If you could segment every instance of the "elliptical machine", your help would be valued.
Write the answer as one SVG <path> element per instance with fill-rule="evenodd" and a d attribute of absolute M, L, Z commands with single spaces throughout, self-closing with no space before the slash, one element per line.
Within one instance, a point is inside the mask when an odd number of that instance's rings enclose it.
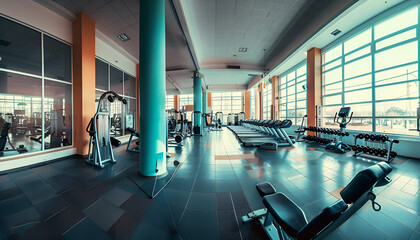
<path fill-rule="evenodd" d="M 102 94 L 99 100 L 96 113 L 91 119 L 86 129 L 90 136 L 88 158 L 86 162 L 95 166 L 102 168 L 104 167 L 104 163 L 108 162 L 115 163 L 116 161 L 113 154 L 112 147 L 113 146 L 117 147 L 121 145 L 121 142 L 117 139 L 110 136 L 111 120 L 110 114 L 108 110 L 108 102 L 103 100 L 106 98 L 110 103 L 114 102 L 116 97 L 120 101 L 125 105 L 127 104 L 127 100 L 123 98 L 119 95 L 113 91 L 109 91 Z"/>
<path fill-rule="evenodd" d="M 353 112 L 351 114 L 350 113 L 351 108 L 349 107 L 342 107 L 338 113 L 338 119 L 337 116 L 337 111 L 334 118 L 334 122 L 339 124 L 341 133 L 345 133 L 345 130 L 348 123 L 350 123 L 350 122 L 352 118 Z M 336 139 L 328 144 L 325 148 L 328 149 L 333 150 L 339 153 L 344 153 L 351 150 L 351 147 L 346 144 L 345 145 L 342 141 L 342 135 L 340 135 L 338 140 Z M 346 119 L 349 115 L 350 114 L 350 117 L 348 121 Z M 339 122 L 340 117 L 341 118 L 341 122 Z"/>

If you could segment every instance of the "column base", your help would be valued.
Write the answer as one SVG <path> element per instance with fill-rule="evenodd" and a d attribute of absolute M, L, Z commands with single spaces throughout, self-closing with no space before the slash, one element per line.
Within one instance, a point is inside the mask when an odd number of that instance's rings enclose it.
<path fill-rule="evenodd" d="M 158 179 L 166 177 L 168 174 L 168 170 L 167 172 L 166 168 L 164 172 L 161 172 L 156 175 L 148 175 L 144 174 L 139 171 L 138 172 L 139 175 L 143 177 L 153 178 L 157 177 Z"/>

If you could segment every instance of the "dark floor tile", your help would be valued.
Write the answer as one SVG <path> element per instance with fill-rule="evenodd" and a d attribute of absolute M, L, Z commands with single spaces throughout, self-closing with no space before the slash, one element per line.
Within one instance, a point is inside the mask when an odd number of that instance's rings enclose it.
<path fill-rule="evenodd" d="M 242 209 L 249 208 L 249 205 L 243 192 L 241 191 L 239 192 L 231 192 L 231 196 L 233 201 L 233 204 L 236 209 Z"/>
<path fill-rule="evenodd" d="M 63 192 L 79 184 L 76 180 L 64 174 L 58 174 L 60 175 L 55 175 L 45 179 L 52 185 L 57 192 Z"/>
<path fill-rule="evenodd" d="M 94 203 L 99 197 L 94 195 L 88 190 L 83 189 L 79 187 L 76 187 L 62 194 L 66 197 L 67 201 L 68 200 L 72 203 L 77 205 L 82 209 L 84 209 Z"/>
<path fill-rule="evenodd" d="M 0 191 L 2 191 L 7 190 L 12 188 L 17 187 L 17 185 L 13 180 L 9 179 L 7 180 L 3 180 L 5 181 L 0 182 Z M 7 176 L 6 174 L 5 176 Z"/>
<path fill-rule="evenodd" d="M 216 181 L 216 191 L 219 192 L 233 192 L 242 191 L 241 187 L 238 181 L 236 180 L 224 180 L 222 181 Z"/>
<path fill-rule="evenodd" d="M 35 206 L 39 212 L 43 217 L 43 219 L 47 219 L 53 216 L 62 210 L 71 205 L 71 201 L 70 203 L 65 196 L 60 195 L 54 198 L 48 200 L 36 205 Z"/>
<path fill-rule="evenodd" d="M 212 171 L 199 171 L 197 175 L 197 180 L 215 180 L 216 178 L 216 172 Z"/>
<path fill-rule="evenodd" d="M 13 187 L 3 190 L 0 191 L 0 202 L 7 199 L 15 197 L 22 194 L 22 191 L 16 186 L 14 187 Z"/>
<path fill-rule="evenodd" d="M 217 228 L 217 213 L 214 211 L 201 211 L 191 210 L 187 209 L 183 218 L 180 223 L 179 232 L 183 239 L 217 239 L 218 235 Z"/>
<path fill-rule="evenodd" d="M 30 207 L 23 210 L 10 215 L 2 219 L 1 222 L 10 228 L 13 228 L 31 223 L 36 223 L 40 222 L 41 218 L 41 216 L 37 210 L 33 207 Z"/>
<path fill-rule="evenodd" d="M 101 199 L 100 199 L 84 210 L 85 215 L 105 231 L 107 231 L 118 219 L 124 212 L 124 210 L 113 205 L 105 200 Z"/>
<path fill-rule="evenodd" d="M 216 195 L 217 206 L 217 210 L 232 210 L 233 208 L 232 200 L 231 197 L 230 192 L 217 192 Z"/>
<path fill-rule="evenodd" d="M 149 208 L 151 203 L 152 203 L 152 200 L 143 196 L 140 196 L 136 194 L 134 194 L 121 205 L 120 208 L 124 209 L 135 217 L 140 220 L 142 220 L 146 212 Z"/>
<path fill-rule="evenodd" d="M 108 229 L 107 234 L 107 235 L 113 239 L 129 239 L 135 229 L 140 223 L 140 221 L 135 217 L 129 213 L 128 212 L 124 212 L 122 216 Z"/>
<path fill-rule="evenodd" d="M 193 192 L 190 197 L 187 208 L 189 209 L 202 210 L 216 210 L 216 194 L 214 193 L 207 193 Z"/>
<path fill-rule="evenodd" d="M 109 202 L 115 205 L 115 206 L 119 206 L 123 203 L 134 194 L 132 193 L 131 193 L 117 187 L 111 189 L 110 190 L 102 195 L 102 198 L 106 199 Z"/>
<path fill-rule="evenodd" d="M 217 213 L 218 233 L 219 239 L 241 239 L 240 230 L 233 209 L 229 209 L 231 210 L 218 210 Z"/>
<path fill-rule="evenodd" d="M 236 213 L 242 238 L 242 239 L 247 240 L 254 240 L 256 239 L 267 240 L 269 239 L 267 235 L 265 233 L 262 227 L 259 223 L 255 222 L 244 224 L 241 223 L 241 217 L 249 213 L 251 209 L 245 208 L 243 209 L 235 209 Z"/>
<path fill-rule="evenodd" d="M 45 222 L 48 226 L 49 227 L 49 231 L 54 231 L 57 235 L 61 235 L 67 231 L 71 228 L 76 224 L 82 220 L 85 216 L 79 206 L 73 205 L 71 205 L 50 218 Z"/>
<path fill-rule="evenodd" d="M 157 240 L 155 239 L 164 240 L 173 240 L 188 239 L 183 236 L 181 237 L 180 233 L 175 229 L 162 229 L 150 224 L 146 222 L 142 222 L 134 231 L 130 239 L 134 240 L 138 239 L 145 240 Z"/>
<path fill-rule="evenodd" d="M 236 174 L 232 171 L 219 171 L 217 172 L 216 173 L 216 180 L 235 180 L 237 179 Z"/>
<path fill-rule="evenodd" d="M 195 192 L 216 192 L 216 182 L 213 180 L 203 180 L 197 179 L 194 185 L 193 190 Z"/>
<path fill-rule="evenodd" d="M 27 231 L 22 237 L 22 239 L 29 240 L 39 239 L 46 240 L 51 240 L 64 239 L 57 231 L 53 231 L 53 230 L 49 224 L 45 223 L 41 223 L 36 225 L 32 228 Z"/>
<path fill-rule="evenodd" d="M 193 186 L 194 181 L 193 181 L 190 179 L 178 179 L 176 178 L 172 180 L 168 186 L 168 188 L 173 189 L 184 191 L 191 191 Z"/>
<path fill-rule="evenodd" d="M 5 217 L 17 212 L 21 211 L 30 207 L 32 207 L 32 204 L 25 195 L 22 194 L 2 201 L 0 203 L 0 217 Z"/>
<path fill-rule="evenodd" d="M 70 240 L 98 240 L 103 239 L 106 234 L 105 232 L 92 221 L 88 218 L 84 218 L 83 220 L 78 223 L 69 230 L 64 234 L 65 239 Z"/>

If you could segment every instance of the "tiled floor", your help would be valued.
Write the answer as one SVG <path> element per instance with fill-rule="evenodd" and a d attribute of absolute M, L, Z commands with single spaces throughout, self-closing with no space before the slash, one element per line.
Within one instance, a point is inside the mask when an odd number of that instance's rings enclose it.
<path fill-rule="evenodd" d="M 142 179 L 137 175 L 138 153 L 125 152 L 124 147 L 115 150 L 117 163 L 101 170 L 85 164 L 81 158 L 72 158 L 33 168 L 7 174 L 0 176 L 0 239 L 190 239 L 267 239 L 258 224 L 241 225 L 240 217 L 251 210 L 262 208 L 262 201 L 255 188 L 256 182 L 269 181 L 280 191 L 284 193 L 301 206 L 309 221 L 324 207 L 337 200 L 341 188 L 348 183 L 357 172 L 376 162 L 350 156 L 326 152 L 319 146 L 299 142 L 295 148 L 281 149 L 277 153 L 241 147 L 231 132 L 227 128 L 223 132 L 206 132 L 205 136 L 188 139 L 183 148 L 169 148 L 173 156 L 168 162 L 169 173 L 174 172 L 173 159 L 183 162 L 173 180 L 155 199 L 151 199 L 134 183 L 141 184 L 150 194 L 154 179 Z M 329 239 L 420 239 L 420 160 L 400 158 L 393 163 L 392 184 L 377 189 L 378 194 L 377 201 L 383 206 L 380 212 L 373 211 L 371 205 L 367 204 L 336 231 L 330 235 Z M 157 188 L 165 180 L 159 180 Z"/>

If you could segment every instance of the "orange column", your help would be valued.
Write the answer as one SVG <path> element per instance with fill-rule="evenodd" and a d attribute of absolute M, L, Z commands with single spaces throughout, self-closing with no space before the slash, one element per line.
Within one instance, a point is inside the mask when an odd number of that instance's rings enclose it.
<path fill-rule="evenodd" d="M 316 106 L 322 104 L 321 91 L 321 50 L 318 48 L 313 48 L 307 51 L 307 57 L 307 126 L 317 126 L 317 121 Z"/>
<path fill-rule="evenodd" d="M 139 64 L 136 64 L 136 121 L 136 128 L 139 132 L 140 126 L 140 97 L 139 80 Z"/>
<path fill-rule="evenodd" d="M 85 130 L 90 120 L 95 113 L 95 32 L 95 22 L 85 14 L 79 13 L 72 25 L 73 31 L 73 81 L 74 123 L 74 144 L 78 155 L 87 155 L 89 144 L 89 136 Z"/>
<path fill-rule="evenodd" d="M 207 107 L 210 107 L 211 109 L 212 105 L 212 99 L 211 98 L 212 94 L 210 92 L 208 93 L 207 94 Z"/>
<path fill-rule="evenodd" d="M 245 119 L 249 119 L 250 117 L 250 92 L 248 91 L 247 90 L 244 94 L 244 105 Z"/>
<path fill-rule="evenodd" d="M 174 109 L 177 111 L 179 111 L 179 95 L 174 95 Z"/>
<path fill-rule="evenodd" d="M 275 76 L 271 78 L 272 90 L 272 119 L 273 119 L 277 120 L 279 115 L 279 76 Z"/>

